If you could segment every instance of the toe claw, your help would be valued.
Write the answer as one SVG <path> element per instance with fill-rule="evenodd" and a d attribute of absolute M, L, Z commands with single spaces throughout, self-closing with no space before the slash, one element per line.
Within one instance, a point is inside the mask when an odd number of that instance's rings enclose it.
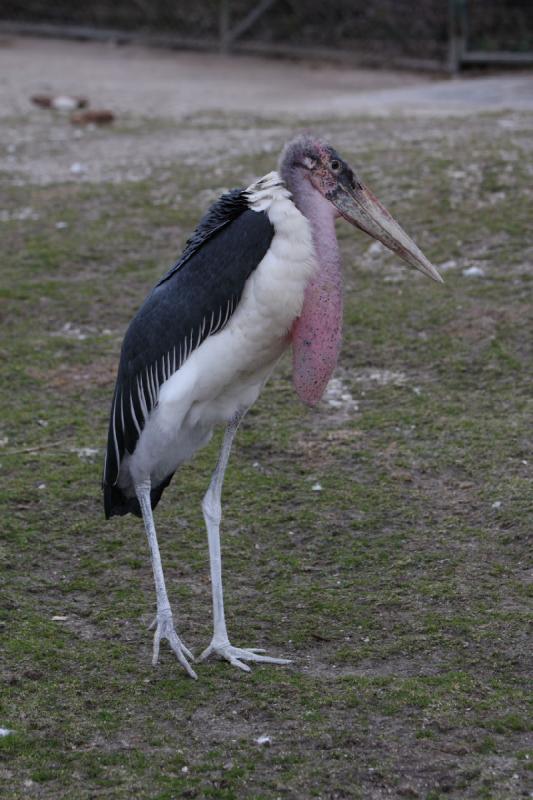
<path fill-rule="evenodd" d="M 284 665 L 292 663 L 292 661 L 288 659 L 275 658 L 267 656 L 257 655 L 254 653 L 249 653 L 251 654 L 245 657 L 249 659 L 257 662 L 278 664 L 280 665 Z"/>
<path fill-rule="evenodd" d="M 176 653 L 179 661 L 182 665 L 186 671 L 189 676 L 195 680 L 197 680 L 197 675 L 187 660 L 183 655 Z"/>
<path fill-rule="evenodd" d="M 210 645 L 201 653 L 198 659 L 199 662 L 204 662 L 202 661 L 206 660 L 213 651 L 213 649 L 211 645 Z"/>
<path fill-rule="evenodd" d="M 251 670 L 249 666 L 243 662 L 236 658 L 232 659 L 230 659 L 230 664 L 237 667 L 243 671 L 248 672 L 252 671 Z"/>

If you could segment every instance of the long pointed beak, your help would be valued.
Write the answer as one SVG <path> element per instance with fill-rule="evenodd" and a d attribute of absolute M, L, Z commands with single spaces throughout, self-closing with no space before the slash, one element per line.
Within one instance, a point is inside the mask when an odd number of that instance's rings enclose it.
<path fill-rule="evenodd" d="M 349 185 L 347 181 L 339 181 L 336 188 L 326 196 L 333 203 L 345 219 L 385 245 L 389 249 L 397 254 L 406 262 L 437 282 L 443 283 L 442 277 L 414 242 L 394 219 L 387 210 L 366 186 L 360 183 L 356 184 L 355 188 Z"/>

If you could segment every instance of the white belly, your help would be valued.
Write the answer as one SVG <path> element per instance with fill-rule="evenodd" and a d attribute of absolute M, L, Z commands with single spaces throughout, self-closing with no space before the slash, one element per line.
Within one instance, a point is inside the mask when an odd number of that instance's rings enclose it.
<path fill-rule="evenodd" d="M 316 265 L 309 223 L 284 194 L 273 198 L 267 212 L 276 230 L 268 252 L 247 282 L 240 303 L 225 328 L 220 332 L 207 338 L 160 388 L 158 404 L 149 416 L 133 454 L 123 458 L 118 483 L 127 493 L 133 492 L 133 484 L 150 476 L 153 486 L 160 482 L 182 463 L 190 459 L 196 450 L 208 442 L 216 425 L 227 422 L 237 411 L 245 409 L 254 403 L 274 366 L 289 343 L 288 332 L 302 308 L 305 287 Z"/>

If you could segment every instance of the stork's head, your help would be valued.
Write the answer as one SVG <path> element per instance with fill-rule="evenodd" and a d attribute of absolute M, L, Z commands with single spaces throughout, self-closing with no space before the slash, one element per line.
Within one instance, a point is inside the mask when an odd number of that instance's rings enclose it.
<path fill-rule="evenodd" d="M 442 282 L 441 276 L 417 246 L 374 195 L 362 182 L 356 173 L 328 143 L 310 135 L 301 135 L 288 142 L 281 155 L 279 169 L 281 176 L 291 191 L 297 186 L 303 187 L 307 181 L 307 189 L 319 194 L 334 207 L 336 214 L 381 242 L 410 265 L 438 282 Z"/>

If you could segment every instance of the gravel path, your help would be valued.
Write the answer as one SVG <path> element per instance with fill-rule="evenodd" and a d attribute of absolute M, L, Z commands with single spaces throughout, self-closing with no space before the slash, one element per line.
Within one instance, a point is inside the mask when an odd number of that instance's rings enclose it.
<path fill-rule="evenodd" d="M 330 65 L 148 49 L 143 47 L 6 37 L 0 40 L 0 119 L 2 123 L 0 166 L 6 186 L 47 185 L 58 182 L 135 182 L 149 177 L 154 169 L 180 163 L 186 165 L 200 164 L 213 170 L 215 186 L 221 157 L 243 158 L 260 150 L 277 153 L 288 126 L 295 130 L 313 120 L 326 136 L 345 116 L 362 117 L 348 144 L 371 142 L 382 115 L 399 115 L 407 125 L 414 115 L 428 118 L 427 136 L 440 135 L 440 118 L 453 113 L 465 115 L 498 109 L 514 110 L 533 109 L 533 79 L 526 75 L 472 80 L 438 81 L 413 73 L 348 69 Z M 29 99 L 35 93 L 86 95 L 93 108 L 111 108 L 118 118 L 112 128 L 78 128 L 69 124 L 69 115 L 36 108 Z M 344 138 L 335 132 L 335 140 L 341 148 Z"/>
<path fill-rule="evenodd" d="M 288 114 L 301 118 L 368 113 L 464 114 L 503 109 L 533 110 L 533 78 L 526 73 L 500 77 L 438 81 L 416 73 L 355 69 L 334 65 L 243 57 L 226 57 L 215 54 L 169 51 L 132 46 L 4 37 L 0 42 L 0 117 L 27 112 L 29 95 L 38 92 L 89 94 L 96 105 L 110 107 L 119 112 L 178 119 L 192 113 L 219 110 L 269 115 Z"/>

